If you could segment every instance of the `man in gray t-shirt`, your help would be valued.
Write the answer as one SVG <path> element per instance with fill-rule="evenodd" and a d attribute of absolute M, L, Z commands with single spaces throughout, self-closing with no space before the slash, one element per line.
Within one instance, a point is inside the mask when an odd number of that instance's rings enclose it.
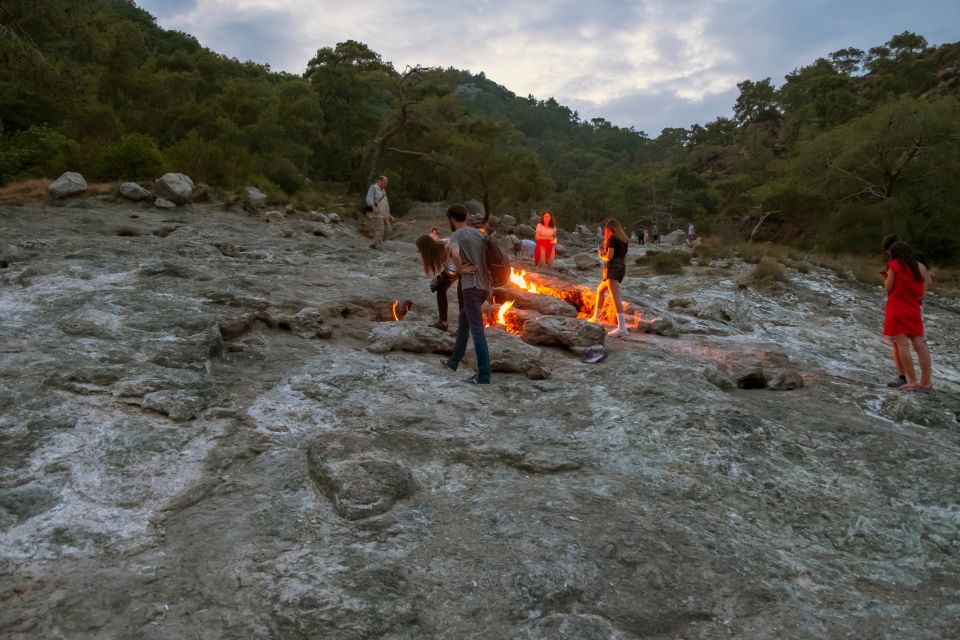
<path fill-rule="evenodd" d="M 477 359 L 477 374 L 465 381 L 471 384 L 489 384 L 491 375 L 489 353 L 484 331 L 482 306 L 489 296 L 492 289 L 484 253 L 484 234 L 478 230 L 467 226 L 467 210 L 463 205 L 457 204 L 448 208 L 447 215 L 453 232 L 448 241 L 451 258 L 459 275 L 458 292 L 459 313 L 457 337 L 453 353 L 443 364 L 450 370 L 457 370 L 465 352 L 469 337 L 473 338 Z"/>

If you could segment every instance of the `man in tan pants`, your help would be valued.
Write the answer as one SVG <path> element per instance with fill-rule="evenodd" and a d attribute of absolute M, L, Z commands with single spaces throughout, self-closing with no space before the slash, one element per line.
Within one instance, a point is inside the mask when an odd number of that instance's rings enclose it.
<path fill-rule="evenodd" d="M 396 221 L 391 215 L 386 190 L 388 179 L 384 176 L 380 176 L 375 183 L 370 186 L 366 198 L 366 203 L 369 208 L 368 214 L 373 224 L 374 237 L 370 247 L 376 249 L 381 249 L 385 238 L 389 237 L 392 230 L 392 224 Z"/>

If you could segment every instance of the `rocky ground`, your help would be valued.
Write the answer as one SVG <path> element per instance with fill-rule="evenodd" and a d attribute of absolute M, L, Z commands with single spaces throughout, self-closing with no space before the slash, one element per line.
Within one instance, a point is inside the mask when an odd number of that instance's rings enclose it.
<path fill-rule="evenodd" d="M 692 266 L 681 276 L 650 276 L 631 264 L 623 290 L 635 308 L 679 330 L 606 341 L 607 360 L 590 366 L 568 348 L 529 345 L 497 328 L 488 329 L 495 356 L 510 353 L 489 387 L 466 386 L 469 366 L 454 375 L 439 365 L 451 339 L 427 328 L 436 310 L 410 239 L 441 219 L 410 221 L 383 252 L 372 252 L 350 223 L 326 224 L 303 214 L 261 216 L 197 205 L 165 210 L 93 199 L 0 209 L 0 636 L 6 638 L 177 638 L 482 639 L 950 638 L 960 630 L 960 301 L 931 294 L 925 306 L 935 363 L 935 394 L 921 397 L 887 389 L 891 355 L 880 339 L 884 292 L 817 268 L 787 271 L 789 282 L 763 287 L 736 285 L 751 267 L 733 259 Z M 578 270 L 567 256 L 548 274 L 550 282 L 595 287 L 600 269 Z M 390 305 L 399 298 L 415 303 L 403 323 L 390 323 Z M 590 249 L 593 239 L 568 237 L 568 250 Z"/>

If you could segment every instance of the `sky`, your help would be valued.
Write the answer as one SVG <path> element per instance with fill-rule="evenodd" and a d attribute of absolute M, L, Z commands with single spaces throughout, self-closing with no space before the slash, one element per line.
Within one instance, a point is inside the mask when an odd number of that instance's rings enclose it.
<path fill-rule="evenodd" d="M 407 65 L 453 67 L 479 73 L 519 95 L 554 99 L 578 112 L 583 120 L 601 117 L 617 125 L 634 128 L 655 137 L 663 127 L 685 127 L 731 115 L 739 81 L 769 78 L 778 87 L 786 74 L 836 50 L 852 46 L 867 50 L 906 30 L 918 33 L 934 45 L 960 41 L 960 1 L 956 0 L 504 0 L 394 0 L 387 2 L 360 0 L 134 0 L 164 27 L 190 33 L 211 50 L 239 59 L 269 64 L 271 68 L 301 75 L 317 50 L 350 39 L 362 41 L 401 72 Z"/>

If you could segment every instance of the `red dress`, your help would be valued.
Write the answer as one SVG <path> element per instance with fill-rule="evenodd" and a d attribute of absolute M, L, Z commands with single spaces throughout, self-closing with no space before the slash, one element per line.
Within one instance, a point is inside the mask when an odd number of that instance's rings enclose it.
<path fill-rule="evenodd" d="M 889 292 L 885 311 L 884 336 L 905 335 L 909 337 L 924 337 L 924 329 L 921 312 L 921 299 L 925 293 L 925 284 L 922 278 L 917 279 L 906 265 L 896 260 L 892 260 L 887 263 L 887 268 L 895 273 L 893 287 Z"/>

